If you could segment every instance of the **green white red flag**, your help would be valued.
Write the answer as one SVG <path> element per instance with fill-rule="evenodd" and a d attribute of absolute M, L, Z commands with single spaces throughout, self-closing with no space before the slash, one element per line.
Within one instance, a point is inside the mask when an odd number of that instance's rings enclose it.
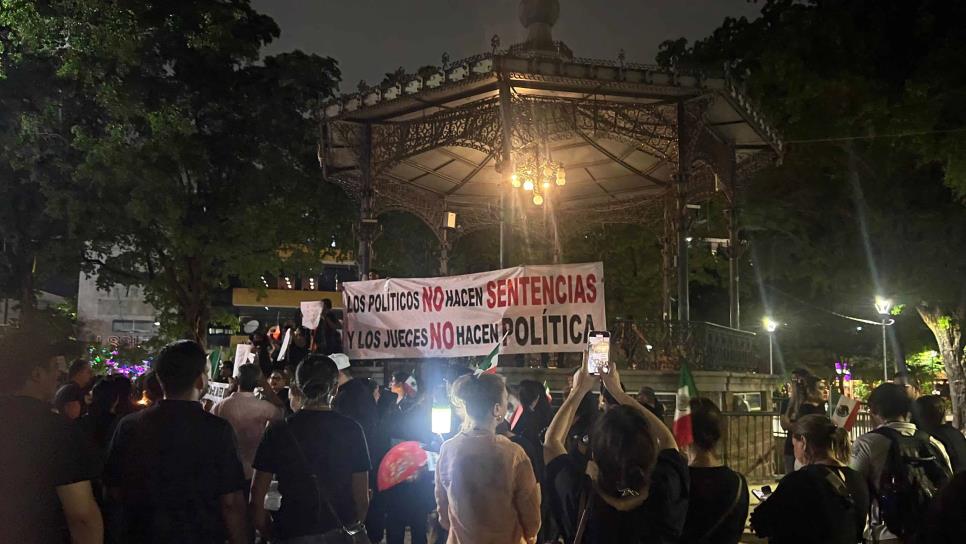
<path fill-rule="evenodd" d="M 695 398 L 698 394 L 694 381 L 687 364 L 682 362 L 679 379 L 679 386 L 676 394 L 675 413 L 673 425 L 673 433 L 678 446 L 683 450 L 693 442 L 693 437 L 690 404 L 691 398 Z"/>
<path fill-rule="evenodd" d="M 477 375 L 486 373 L 487 374 L 495 374 L 498 364 L 498 359 L 502 344 L 511 331 L 507 330 L 503 336 L 496 344 L 490 353 L 486 356 L 482 362 L 477 368 L 474 374 Z"/>

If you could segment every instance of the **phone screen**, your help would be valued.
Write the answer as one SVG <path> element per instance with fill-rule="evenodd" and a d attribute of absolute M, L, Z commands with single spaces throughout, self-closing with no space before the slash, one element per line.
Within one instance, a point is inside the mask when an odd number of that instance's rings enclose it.
<path fill-rule="evenodd" d="M 755 497 L 760 501 L 766 500 L 772 493 L 771 487 L 766 485 L 759 489 L 753 489 L 752 492 Z"/>
<path fill-rule="evenodd" d="M 604 366 L 609 360 L 609 344 L 610 340 L 609 333 L 605 331 L 595 331 L 590 333 L 587 360 L 587 371 L 591 374 L 599 374 L 601 367 L 607 368 Z"/>

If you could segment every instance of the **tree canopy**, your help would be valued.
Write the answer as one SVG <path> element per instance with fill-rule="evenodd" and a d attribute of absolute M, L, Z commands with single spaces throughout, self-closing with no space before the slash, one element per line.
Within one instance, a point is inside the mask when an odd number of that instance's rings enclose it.
<path fill-rule="evenodd" d="M 966 372 L 961 331 L 966 315 L 966 255 L 956 249 L 966 243 L 966 217 L 962 205 L 966 187 L 963 164 L 966 145 L 966 115 L 962 106 L 966 93 L 966 66 L 957 60 L 966 52 L 966 35 L 960 27 L 966 8 L 962 3 L 926 0 L 919 2 L 858 0 L 851 2 L 768 0 L 759 19 L 728 19 L 707 38 L 690 44 L 684 39 L 664 43 L 657 61 L 680 68 L 727 70 L 745 80 L 748 91 L 777 122 L 789 144 L 783 165 L 756 178 L 745 194 L 745 227 L 753 240 L 755 272 L 763 283 L 763 302 L 776 302 L 769 295 L 777 289 L 814 302 L 817 306 L 875 318 L 870 303 L 879 292 L 915 309 L 939 346 L 951 384 L 957 421 L 966 421 Z M 915 329 L 905 316 L 899 318 L 900 332 L 915 339 Z"/>
<path fill-rule="evenodd" d="M 106 285 L 114 282 L 144 284 L 149 301 L 160 309 L 173 330 L 203 341 L 211 314 L 211 293 L 236 277 L 250 280 L 284 265 L 281 248 L 290 249 L 285 254 L 317 256 L 335 240 L 342 242 L 350 235 L 342 193 L 321 182 L 317 159 L 318 119 L 321 101 L 331 96 L 340 76 L 335 60 L 297 52 L 259 58 L 261 48 L 280 34 L 273 20 L 252 10 L 247 1 L 157 2 L 52 1 L 41 3 L 6 0 L 1 22 L 8 30 L 8 64 L 15 69 L 27 58 L 40 58 L 55 68 L 52 82 L 70 82 L 89 100 L 87 113 L 67 130 L 69 146 L 76 154 L 71 175 L 57 184 L 42 185 L 59 198 L 50 204 L 56 216 L 65 218 L 78 239 L 86 241 L 84 260 Z"/>

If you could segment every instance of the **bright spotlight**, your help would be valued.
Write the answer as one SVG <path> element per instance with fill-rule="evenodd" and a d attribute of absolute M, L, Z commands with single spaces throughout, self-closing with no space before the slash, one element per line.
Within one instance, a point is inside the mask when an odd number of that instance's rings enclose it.
<path fill-rule="evenodd" d="M 777 322 L 770 317 L 764 317 L 762 320 L 762 325 L 765 330 L 770 333 L 776 331 L 779 325 Z"/>

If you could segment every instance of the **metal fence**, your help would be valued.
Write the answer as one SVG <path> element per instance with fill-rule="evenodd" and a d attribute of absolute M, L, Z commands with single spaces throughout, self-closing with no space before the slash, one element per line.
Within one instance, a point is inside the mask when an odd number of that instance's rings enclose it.
<path fill-rule="evenodd" d="M 733 469 L 744 474 L 751 481 L 772 478 L 784 472 L 784 444 L 788 433 L 779 424 L 779 412 L 724 412 L 725 426 L 725 434 L 722 440 L 719 454 L 724 462 Z M 875 426 L 867 409 L 862 407 L 849 434 L 852 442 L 862 435 L 873 430 Z"/>
<path fill-rule="evenodd" d="M 769 480 L 782 471 L 781 448 L 784 438 L 776 436 L 775 428 L 778 414 L 773 412 L 724 412 L 723 436 L 719 446 L 719 454 L 724 464 L 741 473 L 750 481 Z"/>

